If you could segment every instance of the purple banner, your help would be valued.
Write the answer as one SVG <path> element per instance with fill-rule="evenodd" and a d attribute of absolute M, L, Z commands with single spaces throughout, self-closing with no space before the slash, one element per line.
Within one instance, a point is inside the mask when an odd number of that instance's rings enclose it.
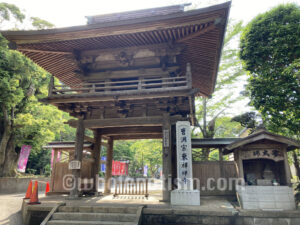
<path fill-rule="evenodd" d="M 18 166 L 17 170 L 20 172 L 25 172 L 27 163 L 28 162 L 28 158 L 32 147 L 29 145 L 23 145 L 21 148 L 20 156 L 19 157 Z"/>
<path fill-rule="evenodd" d="M 144 167 L 144 174 L 142 174 L 146 177 L 147 177 L 148 171 L 148 166 L 146 164 Z"/>

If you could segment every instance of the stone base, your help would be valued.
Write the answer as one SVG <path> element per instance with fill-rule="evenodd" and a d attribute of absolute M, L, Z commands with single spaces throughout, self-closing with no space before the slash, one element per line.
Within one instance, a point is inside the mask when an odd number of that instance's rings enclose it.
<path fill-rule="evenodd" d="M 295 201 L 292 187 L 284 186 L 243 186 L 237 185 L 236 188 L 237 194 L 243 209 L 250 209 L 273 210 L 295 210 Z"/>
<path fill-rule="evenodd" d="M 200 205 L 200 191 L 198 190 L 175 190 L 171 191 L 171 205 Z"/>

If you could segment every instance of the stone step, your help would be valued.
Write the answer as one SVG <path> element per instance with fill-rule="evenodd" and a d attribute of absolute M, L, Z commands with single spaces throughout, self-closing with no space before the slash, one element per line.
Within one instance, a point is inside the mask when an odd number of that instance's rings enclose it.
<path fill-rule="evenodd" d="M 133 214 L 137 212 L 138 208 L 139 207 L 108 207 L 100 206 L 102 207 L 94 206 L 78 206 L 80 207 L 74 206 L 62 206 L 57 210 L 60 212 L 73 212 L 92 213 L 128 213 Z"/>
<path fill-rule="evenodd" d="M 58 212 L 53 214 L 52 219 L 53 220 L 65 220 L 84 221 L 109 221 L 128 222 L 134 222 L 137 216 L 136 214 L 114 213 L 85 213 L 77 212 L 79 213 L 69 212 Z"/>
<path fill-rule="evenodd" d="M 47 225 L 138 225 L 134 222 L 125 222 L 107 221 L 83 221 L 65 220 L 50 220 L 52 221 L 48 221 Z"/>

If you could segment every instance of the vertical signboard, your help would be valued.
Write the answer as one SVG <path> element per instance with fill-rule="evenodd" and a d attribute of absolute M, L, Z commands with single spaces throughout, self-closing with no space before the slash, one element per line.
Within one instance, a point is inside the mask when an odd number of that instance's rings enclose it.
<path fill-rule="evenodd" d="M 163 146 L 164 148 L 168 148 L 170 144 L 169 145 L 170 140 L 170 136 L 169 138 L 170 134 L 169 129 L 164 129 L 163 132 Z"/>
<path fill-rule="evenodd" d="M 176 124 L 176 135 L 177 157 L 177 166 L 178 184 L 178 188 L 181 189 L 193 190 L 192 179 L 193 178 L 192 171 L 192 161 L 191 146 L 191 142 L 190 123 L 187 121 L 178 121 Z"/>

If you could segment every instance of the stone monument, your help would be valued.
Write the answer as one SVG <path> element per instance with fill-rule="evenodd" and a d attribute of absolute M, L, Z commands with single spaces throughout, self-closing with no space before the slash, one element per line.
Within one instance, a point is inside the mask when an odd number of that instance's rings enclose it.
<path fill-rule="evenodd" d="M 176 137 L 177 159 L 177 179 L 178 189 L 171 191 L 171 205 L 200 205 L 200 190 L 194 190 L 193 187 L 192 161 L 191 142 L 190 123 L 187 121 L 178 121 L 176 124 Z"/>

